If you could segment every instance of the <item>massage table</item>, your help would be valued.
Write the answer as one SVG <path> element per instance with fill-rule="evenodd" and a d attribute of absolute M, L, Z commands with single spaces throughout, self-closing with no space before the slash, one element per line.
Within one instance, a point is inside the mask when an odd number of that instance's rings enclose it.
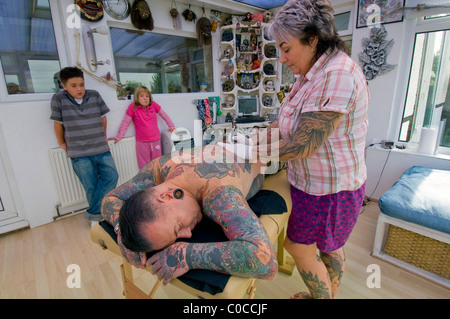
<path fill-rule="evenodd" d="M 277 245 L 278 249 L 277 256 L 280 271 L 290 274 L 292 273 L 294 266 L 292 258 L 285 256 L 284 246 L 285 228 L 292 206 L 290 191 L 290 185 L 287 179 L 285 170 L 281 170 L 275 174 L 266 176 L 262 189 L 275 192 L 284 199 L 285 205 L 282 213 L 260 215 L 260 219 L 273 246 L 277 240 Z M 241 299 L 247 294 L 250 299 L 254 298 L 255 290 L 255 278 L 246 278 L 216 273 L 219 278 L 215 281 L 224 281 L 224 288 L 217 291 L 211 291 L 210 287 L 199 287 L 187 280 L 181 277 L 170 281 L 171 284 L 199 298 L 210 299 Z M 102 247 L 121 257 L 123 261 L 121 268 L 124 294 L 127 299 L 134 299 L 153 298 L 162 281 L 157 281 L 149 293 L 144 292 L 134 284 L 132 270 L 132 266 L 124 259 L 114 238 L 114 233 L 111 226 L 104 221 L 91 228 L 90 233 L 91 239 Z M 147 267 L 146 270 L 152 275 L 150 271 L 152 267 Z M 190 270 L 187 274 L 195 272 L 196 270 Z M 197 270 L 203 272 L 212 272 L 207 270 Z M 196 276 L 203 277 L 202 273 Z"/>

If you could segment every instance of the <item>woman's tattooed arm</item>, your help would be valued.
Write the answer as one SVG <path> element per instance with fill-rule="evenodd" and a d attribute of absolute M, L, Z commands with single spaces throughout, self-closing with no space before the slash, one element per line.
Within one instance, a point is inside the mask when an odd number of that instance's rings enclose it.
<path fill-rule="evenodd" d="M 271 158 L 277 158 L 282 161 L 294 160 L 300 158 L 307 158 L 316 152 L 334 131 L 343 117 L 343 114 L 329 111 L 321 112 L 308 112 L 300 114 L 300 120 L 291 140 L 278 139 L 279 141 L 274 140 L 273 134 L 266 134 L 264 131 L 261 135 L 264 137 L 265 134 L 270 137 L 263 140 L 268 143 L 260 143 L 258 147 L 258 153 L 261 157 L 267 155 Z M 270 129 L 269 131 L 273 133 Z"/>

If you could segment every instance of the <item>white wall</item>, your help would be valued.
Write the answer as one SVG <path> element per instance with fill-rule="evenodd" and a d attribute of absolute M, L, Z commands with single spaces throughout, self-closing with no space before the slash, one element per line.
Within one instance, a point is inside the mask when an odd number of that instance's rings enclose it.
<path fill-rule="evenodd" d="M 374 138 L 380 140 L 396 138 L 398 133 L 397 121 L 403 110 L 403 100 L 409 74 L 409 63 L 410 47 L 414 37 L 408 29 L 411 25 L 411 11 L 407 11 L 403 22 L 387 24 L 384 25 L 388 33 L 386 40 L 394 39 L 395 42 L 386 62 L 397 66 L 387 74 L 379 76 L 369 82 L 370 97 L 369 118 L 369 127 L 365 144 L 370 145 Z M 418 165 L 442 169 L 450 169 L 450 156 L 426 156 L 410 150 L 393 150 L 388 157 L 389 151 L 374 146 L 366 150 L 366 160 L 368 171 L 368 177 L 366 187 L 366 195 L 378 199 L 384 192 L 388 190 L 401 175 L 405 171 L 411 166 Z M 361 40 L 365 37 L 369 37 L 370 28 L 356 28 L 355 20 L 353 33 L 352 58 L 358 62 L 358 55 L 362 50 Z M 418 1 L 407 1 L 405 6 L 414 6 Z M 357 11 L 355 3 L 355 17 Z M 435 2 L 426 2 L 430 4 Z M 382 174 L 384 164 L 385 168 Z"/>
<path fill-rule="evenodd" d="M 372 80 L 368 81 L 368 85 L 370 93 L 369 124 L 366 141 L 371 142 L 374 138 L 383 139 L 387 139 L 390 124 L 391 110 L 393 107 L 393 98 L 397 88 L 397 81 L 407 81 L 407 74 L 399 75 L 399 64 L 402 51 L 402 45 L 403 23 L 394 23 L 392 24 L 386 24 L 385 27 L 388 33 L 386 40 L 394 39 L 395 42 L 387 59 L 387 63 L 397 66 L 393 70 Z M 364 38 L 369 38 L 370 30 L 369 28 L 354 29 L 353 35 L 352 50 L 352 59 L 358 62 L 358 54 L 362 51 L 362 47 L 361 43 Z"/>
<path fill-rule="evenodd" d="M 7 162 L 7 167 L 13 183 L 16 206 L 22 216 L 28 220 L 30 227 L 34 227 L 51 222 L 56 214 L 55 205 L 59 202 L 48 155 L 48 150 L 58 146 L 53 129 L 53 121 L 49 120 L 50 112 L 50 101 L 52 94 L 7 96 L 5 86 L 0 96 L 0 133 L 6 145 L 1 146 L 3 160 Z M 195 105 L 191 103 L 195 99 L 218 95 L 218 85 L 219 81 L 215 78 L 215 92 L 178 94 L 155 94 L 153 99 L 162 106 L 177 127 L 184 127 L 193 132 L 194 120 L 199 118 Z M 73 4 L 73 0 L 50 0 L 59 53 L 62 67 L 76 65 L 76 43 L 74 33 L 76 29 L 68 28 L 66 22 L 71 13 L 67 8 Z M 108 124 L 108 137 L 115 136 L 126 109 L 131 102 L 118 100 L 114 89 L 85 75 L 86 88 L 98 90 L 111 111 L 107 114 Z M 172 1 L 163 0 L 152 0 L 150 4 L 155 26 L 154 32 L 190 35 L 196 38 L 195 23 L 182 20 L 182 31 L 174 31 L 169 13 Z M 111 59 L 111 65 L 98 66 L 96 74 L 101 76 L 109 72 L 115 74 L 110 37 L 96 34 L 95 39 L 98 60 Z M 103 18 L 99 23 L 81 22 L 87 23 L 94 27 L 113 24 L 117 26 L 132 27 L 130 18 L 120 21 L 114 20 L 105 13 Z M 81 42 L 80 61 L 87 70 L 83 44 Z M 192 6 L 191 8 L 200 18 L 202 14 L 201 7 Z M 126 136 L 134 136 L 134 126 L 130 124 Z M 166 129 L 165 121 L 160 120 L 160 129 Z M 213 39 L 213 49 L 217 42 L 217 31 Z M 178 4 L 178 11 L 185 10 L 184 5 Z M 209 10 L 205 12 L 209 17 Z"/>
<path fill-rule="evenodd" d="M 435 157 L 427 155 L 412 153 L 397 149 L 387 150 L 380 147 L 374 147 L 369 149 L 368 148 L 366 159 L 368 170 L 368 177 L 366 185 L 366 195 L 372 198 L 379 199 L 380 196 L 391 187 L 404 171 L 413 166 L 421 166 L 450 170 L 450 159 L 442 157 Z"/>

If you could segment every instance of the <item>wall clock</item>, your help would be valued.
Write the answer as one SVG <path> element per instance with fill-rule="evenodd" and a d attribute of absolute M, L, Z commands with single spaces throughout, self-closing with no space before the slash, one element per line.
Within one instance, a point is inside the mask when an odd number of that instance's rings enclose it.
<path fill-rule="evenodd" d="M 128 17 L 130 13 L 130 5 L 128 0 L 103 0 L 103 5 L 104 11 L 105 11 L 112 17 L 119 20 L 122 20 Z"/>

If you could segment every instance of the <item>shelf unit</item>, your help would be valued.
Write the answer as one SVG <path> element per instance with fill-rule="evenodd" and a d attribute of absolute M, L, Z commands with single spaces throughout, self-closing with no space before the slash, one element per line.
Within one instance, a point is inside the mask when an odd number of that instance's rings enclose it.
<path fill-rule="evenodd" d="M 279 65 L 279 53 L 275 41 L 270 41 L 264 36 L 265 30 L 270 24 L 253 21 L 251 22 L 234 24 L 221 27 L 220 58 L 221 82 L 221 109 L 224 114 L 230 113 L 235 117 L 237 113 L 237 96 L 246 95 L 255 95 L 259 97 L 260 111 L 260 116 L 275 112 L 279 104 L 277 93 L 280 89 L 281 68 Z"/>

